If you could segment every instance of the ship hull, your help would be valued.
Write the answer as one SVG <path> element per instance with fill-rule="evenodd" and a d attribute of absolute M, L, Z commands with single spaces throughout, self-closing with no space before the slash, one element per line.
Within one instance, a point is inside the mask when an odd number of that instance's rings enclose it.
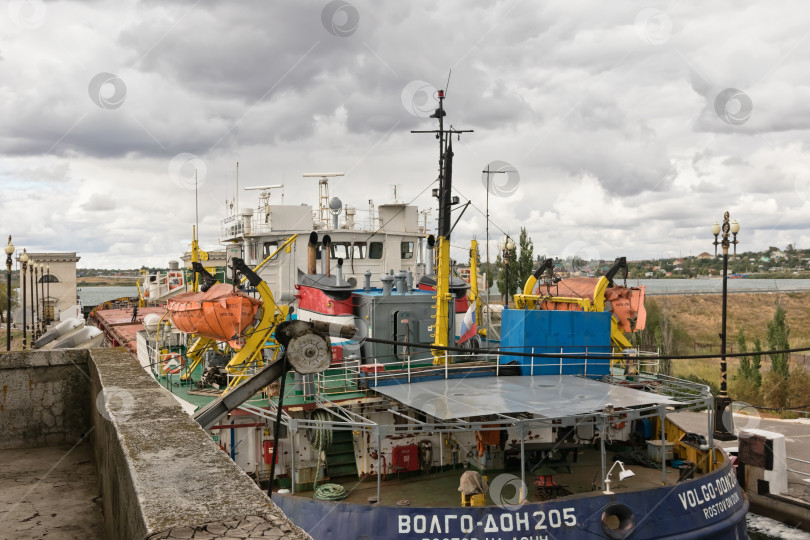
<path fill-rule="evenodd" d="M 745 518 L 749 504 L 737 483 L 734 471 L 727 463 L 713 472 L 675 485 L 646 490 L 582 496 L 504 508 L 496 506 L 482 507 L 406 507 L 327 502 L 288 494 L 273 494 L 273 499 L 290 519 L 307 531 L 315 540 L 340 538 L 397 539 L 477 539 L 481 540 L 614 538 L 651 539 L 747 539 Z M 608 514 L 619 514 L 620 528 L 612 529 L 605 522 Z"/>

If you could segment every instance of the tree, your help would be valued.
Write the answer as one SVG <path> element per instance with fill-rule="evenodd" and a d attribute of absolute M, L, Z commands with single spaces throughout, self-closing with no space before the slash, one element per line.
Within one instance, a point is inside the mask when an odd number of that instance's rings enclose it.
<path fill-rule="evenodd" d="M 518 287 L 522 286 L 532 274 L 534 265 L 533 256 L 533 241 L 528 237 L 527 232 L 525 227 L 521 227 L 519 241 L 518 243 L 520 251 L 516 266 L 516 275 Z"/>
<path fill-rule="evenodd" d="M 499 274 L 497 281 L 498 290 L 500 291 L 502 296 L 511 298 L 515 293 L 517 289 L 518 278 L 516 270 L 516 248 L 514 248 L 508 253 L 509 263 L 509 270 L 508 275 L 509 281 L 508 285 L 505 281 L 507 272 L 505 270 L 505 265 L 500 253 L 498 255 L 496 261 L 496 266 L 499 270 Z"/>
<path fill-rule="evenodd" d="M 737 370 L 736 378 L 743 380 L 752 380 L 752 375 L 751 356 L 740 356 L 740 364 Z M 741 327 L 738 333 L 736 341 L 741 354 L 745 354 L 747 351 L 747 345 L 743 327 Z"/>
<path fill-rule="evenodd" d="M 783 350 L 789 348 L 789 337 L 790 329 L 786 321 L 786 313 L 777 301 L 776 310 L 772 320 L 768 322 L 766 336 L 769 348 L 772 350 Z M 772 371 L 785 379 L 789 376 L 788 353 L 771 353 Z"/>
<path fill-rule="evenodd" d="M 758 354 L 754 354 L 751 367 L 751 379 L 754 384 L 755 388 L 759 389 L 762 385 L 761 362 L 762 355 Z M 754 353 L 760 353 L 762 351 L 760 339 L 756 338 L 754 341 L 753 350 Z"/>
<path fill-rule="evenodd" d="M 0 288 L 0 320 L 5 321 L 8 303 L 7 305 L 8 298 L 5 284 L 6 278 L 4 273 L 3 278 L 4 285 Z M 11 303 L 13 308 L 18 305 L 17 296 L 17 291 L 14 289 L 12 289 Z"/>

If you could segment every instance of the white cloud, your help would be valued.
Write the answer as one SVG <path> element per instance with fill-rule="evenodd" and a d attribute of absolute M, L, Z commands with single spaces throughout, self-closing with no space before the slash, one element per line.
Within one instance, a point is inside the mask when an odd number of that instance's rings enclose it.
<path fill-rule="evenodd" d="M 557 256 L 582 244 L 606 257 L 697 253 L 711 249 L 708 228 L 728 208 L 742 224 L 741 247 L 759 249 L 777 242 L 804 242 L 810 235 L 810 152 L 807 147 L 810 50 L 804 41 L 810 15 L 799 0 L 777 5 L 762 3 L 649 5 L 587 1 L 571 3 L 465 2 L 460 0 L 429 4 L 353 2 L 360 19 L 355 33 L 339 38 L 323 28 L 320 4 L 287 2 L 216 5 L 145 2 L 49 2 L 43 19 L 17 26 L 4 12 L 0 89 L 0 110 L 5 128 L 0 135 L 0 227 L 30 250 L 79 250 L 84 266 L 134 267 L 165 264 L 187 248 L 194 217 L 193 191 L 167 179 L 167 168 L 178 153 L 195 154 L 206 165 L 206 179 L 199 187 L 201 243 L 214 248 L 227 198 L 233 196 L 235 163 L 239 161 L 241 186 L 285 181 L 285 203 L 315 202 L 317 186 L 300 175 L 315 170 L 345 170 L 349 175 L 333 182 L 333 192 L 358 209 L 390 200 L 393 185 L 399 185 L 399 198 L 428 207 L 435 205 L 428 188 L 436 176 L 436 140 L 409 130 L 435 128 L 435 121 L 410 114 L 402 104 L 402 90 L 415 79 L 443 88 L 452 67 L 446 119 L 456 127 L 476 131 L 455 142 L 455 186 L 475 203 L 456 228 L 453 256 L 466 261 L 466 245 L 473 235 L 483 241 L 486 193 L 480 181 L 482 167 L 494 160 L 508 161 L 520 171 L 521 185 L 511 198 L 490 197 L 492 247 L 504 231 L 514 236 L 526 225 L 537 252 Z M 100 108 L 87 92 L 91 79 L 101 72 L 117 75 L 126 88 L 120 108 Z M 715 114 L 717 95 L 735 87 L 751 98 L 751 118 L 736 126 Z M 671 24 L 654 40 L 639 38 L 636 21 L 643 8 L 660 8 Z"/>

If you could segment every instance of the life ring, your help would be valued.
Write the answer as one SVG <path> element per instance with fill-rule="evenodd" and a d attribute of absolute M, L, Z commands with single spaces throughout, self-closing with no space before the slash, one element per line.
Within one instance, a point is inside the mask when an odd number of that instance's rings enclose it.
<path fill-rule="evenodd" d="M 184 366 L 184 359 L 179 353 L 170 353 L 163 356 L 161 363 L 161 367 L 164 374 L 176 374 L 181 372 Z"/>
<path fill-rule="evenodd" d="M 617 423 L 615 422 L 610 425 L 611 428 L 615 430 L 619 430 L 623 429 L 626 425 L 626 421 L 622 421 Z"/>

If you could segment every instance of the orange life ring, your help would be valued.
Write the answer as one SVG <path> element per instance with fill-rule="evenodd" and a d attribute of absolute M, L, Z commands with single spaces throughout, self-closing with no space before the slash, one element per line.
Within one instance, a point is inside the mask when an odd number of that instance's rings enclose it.
<path fill-rule="evenodd" d="M 623 429 L 626 425 L 626 421 L 622 421 L 617 423 L 612 423 L 610 427 L 615 430 L 619 430 Z"/>
<path fill-rule="evenodd" d="M 170 353 L 163 356 L 161 363 L 161 367 L 164 374 L 176 374 L 181 372 L 184 366 L 184 359 L 180 354 L 176 353 Z M 171 363 L 176 360 L 176 363 Z"/>

